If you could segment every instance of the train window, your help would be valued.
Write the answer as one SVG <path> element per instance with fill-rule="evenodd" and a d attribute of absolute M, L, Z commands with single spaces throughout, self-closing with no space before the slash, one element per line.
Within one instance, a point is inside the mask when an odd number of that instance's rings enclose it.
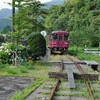
<path fill-rule="evenodd" d="M 53 41 L 57 41 L 57 34 L 52 34 L 52 39 Z"/>
<path fill-rule="evenodd" d="M 62 36 L 59 36 L 59 41 L 62 41 Z"/>
<path fill-rule="evenodd" d="M 64 41 L 67 41 L 68 39 L 68 34 L 64 34 Z"/>

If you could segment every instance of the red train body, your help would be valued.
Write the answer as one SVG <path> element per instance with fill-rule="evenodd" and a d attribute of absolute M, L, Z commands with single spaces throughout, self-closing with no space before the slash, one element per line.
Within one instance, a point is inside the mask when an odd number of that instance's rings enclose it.
<path fill-rule="evenodd" d="M 51 33 L 47 38 L 47 45 L 51 50 L 52 52 L 59 51 L 65 51 L 68 47 L 69 49 L 69 32 L 61 31 L 55 31 Z"/>

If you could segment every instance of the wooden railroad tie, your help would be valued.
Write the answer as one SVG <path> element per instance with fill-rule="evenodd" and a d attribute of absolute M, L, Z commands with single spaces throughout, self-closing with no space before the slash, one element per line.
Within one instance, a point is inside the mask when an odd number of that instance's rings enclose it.
<path fill-rule="evenodd" d="M 98 74 L 83 74 L 85 73 L 81 74 L 77 73 L 73 73 L 74 79 L 86 80 L 95 81 L 93 80 L 98 80 L 99 76 Z M 51 78 L 61 78 L 68 79 L 68 74 L 66 73 L 54 72 L 49 72 L 48 74 L 50 79 Z"/>

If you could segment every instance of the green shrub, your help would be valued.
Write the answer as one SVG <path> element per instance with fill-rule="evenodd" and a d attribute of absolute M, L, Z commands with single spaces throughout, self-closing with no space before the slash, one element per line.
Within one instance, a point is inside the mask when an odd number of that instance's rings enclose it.
<path fill-rule="evenodd" d="M 8 59 L 8 55 L 7 52 L 1 51 L 0 54 L 0 58 L 2 63 L 5 64 L 6 64 Z"/>
<path fill-rule="evenodd" d="M 20 63 L 22 66 L 29 66 L 29 62 L 25 61 L 24 61 Z"/>
<path fill-rule="evenodd" d="M 46 52 L 46 41 L 44 37 L 40 34 L 31 34 L 28 39 L 28 45 L 30 53 L 30 56 L 34 57 L 34 59 L 35 59 L 40 56 L 44 56 Z"/>

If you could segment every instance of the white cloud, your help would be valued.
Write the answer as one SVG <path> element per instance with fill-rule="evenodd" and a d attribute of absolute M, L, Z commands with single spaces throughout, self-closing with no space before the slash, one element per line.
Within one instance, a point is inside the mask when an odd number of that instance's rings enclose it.
<path fill-rule="evenodd" d="M 11 7 L 8 3 L 12 1 L 10 0 L 0 0 L 0 10 L 4 8 L 11 8 Z"/>
<path fill-rule="evenodd" d="M 11 0 L 0 0 L 0 10 L 4 8 L 10 8 L 11 10 L 11 6 L 7 3 L 11 3 L 13 1 Z M 38 0 L 41 1 L 43 3 L 48 2 L 53 0 Z"/>

